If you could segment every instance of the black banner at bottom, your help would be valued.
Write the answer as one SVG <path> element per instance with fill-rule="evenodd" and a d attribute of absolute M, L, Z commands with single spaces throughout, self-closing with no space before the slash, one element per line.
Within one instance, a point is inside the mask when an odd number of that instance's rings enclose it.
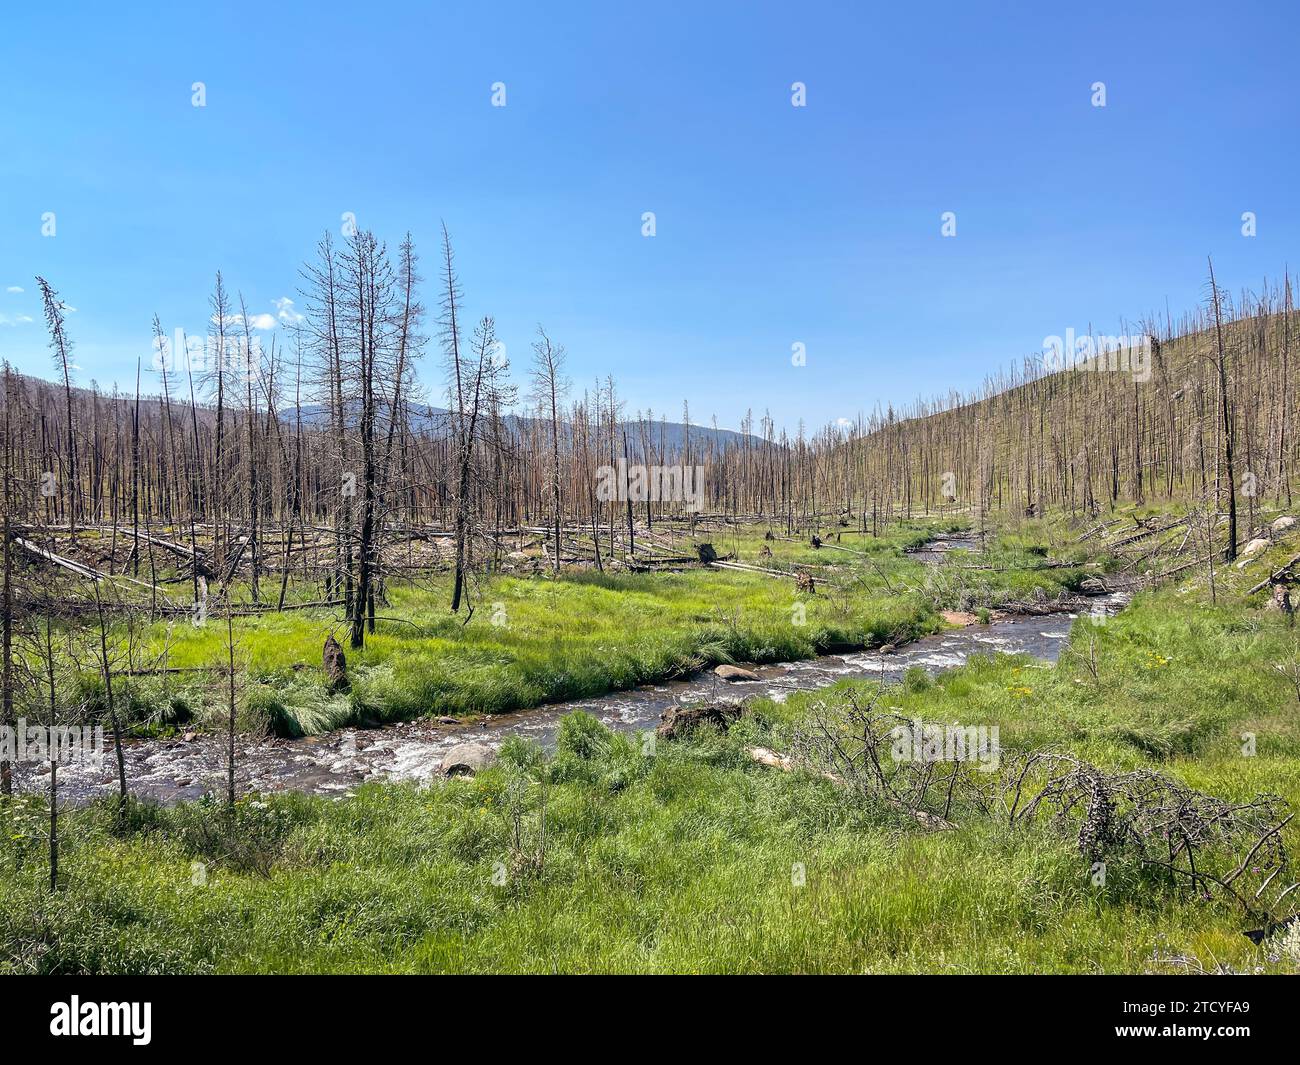
<path fill-rule="evenodd" d="M 499 1032 L 504 1019 L 513 1031 L 535 1019 L 542 1042 L 578 1008 L 592 1029 L 645 1024 L 628 1000 L 583 996 L 579 1007 L 568 988 L 562 995 L 485 988 L 481 980 L 421 977 L 382 979 L 336 976 L 330 984 L 313 977 L 286 976 L 270 978 L 16 977 L 0 982 L 9 1047 L 67 1044 L 82 1053 L 111 1048 L 128 1053 L 292 1048 L 294 1052 L 336 1053 L 386 1044 L 385 1027 L 393 1034 L 454 1024 L 466 1031 Z M 1009 1038 L 1018 1043 L 1040 1037 L 1083 1052 L 1112 1044 L 1175 1044 L 1181 1053 L 1196 1043 L 1222 1054 L 1243 1043 L 1257 1049 L 1294 1046 L 1296 986 L 1281 978 L 947 976 L 943 977 L 866 977 L 839 1002 L 859 1004 L 843 1016 L 856 1029 L 865 1020 L 872 1031 L 905 1033 L 908 1040 L 929 1048 L 967 1048 Z M 800 987 L 787 978 L 765 992 L 763 983 L 750 981 L 734 1007 L 715 1014 L 713 1027 L 730 1041 L 763 1031 L 763 1042 L 803 1044 L 831 1035 L 836 1009 L 826 1010 L 826 988 Z M 753 1010 L 769 994 L 786 1020 L 755 1022 L 769 1012 Z M 672 1024 L 649 997 L 644 1004 L 656 1028 Z M 815 1031 L 799 1030 L 815 1007 L 822 1014 Z"/>

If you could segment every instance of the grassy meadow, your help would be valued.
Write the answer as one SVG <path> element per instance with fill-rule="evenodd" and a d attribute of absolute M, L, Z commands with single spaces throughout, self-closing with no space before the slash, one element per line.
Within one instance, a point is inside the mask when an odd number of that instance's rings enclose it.
<path fill-rule="evenodd" d="M 769 662 L 809 657 L 833 647 L 865 647 L 904 642 L 943 626 L 936 610 L 995 606 L 1009 598 L 1028 598 L 1036 587 L 1053 596 L 1080 576 L 1074 568 L 1025 573 L 1016 564 L 1030 558 L 1041 563 L 1016 536 L 989 545 L 1000 570 L 948 575 L 905 554 L 951 523 L 914 523 L 875 538 L 847 532 L 818 550 L 805 541 L 764 540 L 762 529 L 716 539 L 715 548 L 748 564 L 811 567 L 818 594 L 800 595 L 792 581 L 738 570 L 691 569 L 662 573 L 566 573 L 558 580 L 546 575 L 493 575 L 476 590 L 473 617 L 449 612 L 450 580 L 444 576 L 391 586 L 376 629 L 360 653 L 348 652 L 350 692 L 328 693 L 321 668 L 321 644 L 331 631 L 345 644 L 339 618 L 325 610 L 286 611 L 236 619 L 235 634 L 246 726 L 291 736 L 324 732 L 350 724 L 377 724 L 432 715 L 481 715 L 588 697 L 672 678 L 727 661 Z M 219 675 L 227 662 L 226 624 L 216 615 L 200 628 L 183 621 L 156 625 L 145 636 L 146 655 L 173 669 L 202 672 L 132 680 L 128 697 L 138 732 L 160 731 L 179 722 L 221 722 L 226 711 Z"/>
<path fill-rule="evenodd" d="M 1018 828 L 965 810 L 950 831 L 932 831 L 825 778 L 756 765 L 746 748 L 785 749 L 814 704 L 870 696 L 873 686 L 852 683 L 774 703 L 758 699 L 726 733 L 709 729 L 649 747 L 638 737 L 612 733 L 584 713 L 565 718 L 554 756 L 510 739 L 493 769 L 430 787 L 372 783 L 343 801 L 285 795 L 244 797 L 233 813 L 203 801 L 171 808 L 101 804 L 66 813 L 62 890 L 47 894 L 39 797 L 0 807 L 0 968 L 22 972 L 1193 972 L 1223 968 L 1246 973 L 1300 972 L 1300 935 L 1250 942 L 1241 911 L 1120 859 L 1097 887 L 1072 837 L 1043 822 Z M 1138 597 L 1126 611 L 1099 624 L 1082 616 L 1058 665 L 999 654 L 931 678 L 917 671 L 882 697 L 889 706 L 927 720 L 998 724 L 1003 747 L 1066 749 L 1110 770 L 1150 766 L 1224 799 L 1272 793 L 1300 806 L 1300 697 L 1280 665 L 1298 661 L 1297 630 L 1242 592 L 1286 550 L 1279 544 L 1259 563 L 1219 574 L 1213 604 L 1202 572 Z M 404 670 L 435 645 L 453 662 L 426 665 L 412 693 L 497 692 L 504 701 L 522 679 L 538 694 L 605 677 L 632 682 L 641 667 L 673 669 L 695 656 L 812 653 L 819 633 L 839 633 L 833 598 L 820 596 L 806 633 L 783 633 L 790 589 L 765 578 L 704 574 L 548 581 L 507 578 L 492 586 L 513 617 L 510 628 L 423 636 L 384 633 L 362 662 Z M 851 631 L 881 640 L 934 623 L 935 602 L 952 588 L 856 600 Z M 1032 527 L 993 548 L 1023 564 L 1041 557 Z M 895 542 L 875 547 L 889 575 L 925 578 Z M 277 670 L 299 653 L 267 635 L 262 669 Z M 744 641 L 732 643 L 723 609 L 744 610 Z M 290 639 L 317 640 L 304 620 L 284 618 Z M 1046 574 L 1015 571 L 1001 587 L 1033 585 Z M 592 665 L 547 679 L 564 661 Z M 1245 732 L 1258 737 L 1253 755 L 1242 753 Z M 1292 850 L 1300 841 L 1293 824 L 1284 833 Z M 534 645 L 524 634 L 550 628 Z M 575 602 L 595 617 L 574 618 Z"/>

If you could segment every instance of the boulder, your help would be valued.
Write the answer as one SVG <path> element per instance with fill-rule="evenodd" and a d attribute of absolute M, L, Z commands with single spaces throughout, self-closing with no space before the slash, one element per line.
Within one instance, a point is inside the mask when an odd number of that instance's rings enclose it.
<path fill-rule="evenodd" d="M 1297 520 L 1294 516 L 1284 515 L 1274 520 L 1269 528 L 1274 536 L 1280 535 L 1291 529 L 1296 525 Z"/>
<path fill-rule="evenodd" d="M 484 744 L 470 742 L 455 745 L 446 752 L 440 764 L 440 772 L 447 776 L 473 776 L 479 771 L 492 765 L 496 758 L 496 751 Z"/>
<path fill-rule="evenodd" d="M 1270 541 L 1263 538 L 1255 538 L 1248 542 L 1239 554 L 1238 568 L 1242 568 L 1248 561 L 1261 554 L 1270 546 Z"/>
<path fill-rule="evenodd" d="M 341 645 L 330 634 L 325 641 L 323 651 L 323 664 L 327 687 L 334 692 L 346 690 L 349 684 L 346 672 L 346 659 Z"/>
<path fill-rule="evenodd" d="M 729 682 L 748 681 L 758 681 L 762 678 L 755 672 L 733 665 L 723 664 L 715 667 L 714 672 L 716 676 Z"/>
<path fill-rule="evenodd" d="M 730 724 L 740 716 L 742 709 L 739 705 L 725 704 L 673 707 L 664 712 L 661 716 L 662 721 L 655 732 L 660 739 L 670 740 L 684 737 L 700 725 L 707 723 L 715 726 L 721 731 L 726 731 Z"/>

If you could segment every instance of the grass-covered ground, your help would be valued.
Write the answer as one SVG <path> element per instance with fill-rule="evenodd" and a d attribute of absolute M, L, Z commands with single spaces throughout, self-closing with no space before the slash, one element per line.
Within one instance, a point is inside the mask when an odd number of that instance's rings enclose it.
<path fill-rule="evenodd" d="M 1016 536 L 990 542 L 999 569 L 943 575 L 904 553 L 950 525 L 917 523 L 872 538 L 845 531 L 833 547 L 813 549 L 807 541 L 764 540 L 762 529 L 717 538 L 716 550 L 765 567 L 813 566 L 818 594 L 801 594 L 793 581 L 733 570 L 690 569 L 673 573 L 566 573 L 561 577 L 496 575 L 476 590 L 473 618 L 451 614 L 449 579 L 437 575 L 417 584 L 394 584 L 363 652 L 349 652 L 350 693 L 328 693 L 321 668 L 321 645 L 331 631 L 344 641 L 339 617 L 324 610 L 303 610 L 236 619 L 235 632 L 247 723 L 287 735 L 319 733 L 348 724 L 380 723 L 423 716 L 488 714 L 597 695 L 678 676 L 725 661 L 765 662 L 806 658 L 832 647 L 898 644 L 942 626 L 937 609 L 989 606 L 1030 595 L 1036 587 L 1053 596 L 1078 579 L 1078 569 L 1027 571 L 1016 563 L 1042 563 Z M 211 675 L 183 673 L 131 680 L 125 697 L 142 728 L 225 716 L 224 692 Z M 148 656 L 174 670 L 224 669 L 227 658 L 225 621 L 214 615 L 200 628 L 182 621 L 154 627 L 147 635 Z"/>
<path fill-rule="evenodd" d="M 847 688 L 760 704 L 729 730 L 648 746 L 638 737 L 612 734 L 584 714 L 567 717 L 554 758 L 513 740 L 490 771 L 426 788 L 376 784 L 341 802 L 285 795 L 242 800 L 232 821 L 219 806 L 134 807 L 122 818 L 105 804 L 67 814 L 62 891 L 46 894 L 40 799 L 27 800 L 0 813 L 0 966 L 24 971 L 997 972 L 1300 971 L 1300 936 L 1251 944 L 1240 910 L 1116 858 L 1099 887 L 1071 837 L 1044 823 L 1014 830 L 992 819 L 964 813 L 954 830 L 930 832 L 826 779 L 760 767 L 745 752 L 754 743 L 781 750 L 815 700 L 846 698 Z M 1153 767 L 1225 799 L 1271 792 L 1300 805 L 1300 699 L 1280 665 L 1297 662 L 1297 630 L 1241 593 L 1271 561 L 1221 575 L 1214 607 L 1201 577 L 1138 598 L 1129 610 L 1099 626 L 1080 618 L 1063 661 L 1055 668 L 1013 657 L 977 660 L 932 682 L 919 674 L 886 694 L 886 703 L 928 720 L 999 725 L 1004 749 L 1056 745 L 1106 768 Z M 1242 733 L 1256 734 L 1255 753 L 1243 754 Z M 1285 836 L 1293 851 L 1300 837 L 1292 825 Z"/>

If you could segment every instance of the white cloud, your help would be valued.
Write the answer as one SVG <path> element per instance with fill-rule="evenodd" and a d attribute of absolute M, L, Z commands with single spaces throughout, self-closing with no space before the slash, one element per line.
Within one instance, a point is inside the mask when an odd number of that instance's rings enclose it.
<path fill-rule="evenodd" d="M 27 315 L 18 315 L 14 318 L 0 312 L 0 326 L 7 326 L 11 327 L 33 323 L 33 318 Z"/>
<path fill-rule="evenodd" d="M 6 292 L 13 294 L 20 294 L 24 293 L 24 289 L 20 286 L 12 285 L 7 287 Z"/>
<path fill-rule="evenodd" d="M 277 315 L 280 322 L 287 326 L 297 326 L 304 320 L 304 316 L 293 309 L 294 301 L 287 297 L 282 297 L 272 301 L 277 309 Z"/>
<path fill-rule="evenodd" d="M 853 428 L 854 422 L 850 419 L 843 417 L 841 417 L 836 420 L 836 425 L 841 429 L 847 430 Z"/>
<path fill-rule="evenodd" d="M 249 328 L 263 330 L 269 330 L 275 328 L 275 319 L 268 313 L 248 315 L 247 322 Z M 244 316 L 240 314 L 234 314 L 226 317 L 225 324 L 227 330 L 239 331 L 243 329 L 245 323 Z M 213 325 L 217 325 L 217 315 L 212 315 L 210 320 Z"/>

